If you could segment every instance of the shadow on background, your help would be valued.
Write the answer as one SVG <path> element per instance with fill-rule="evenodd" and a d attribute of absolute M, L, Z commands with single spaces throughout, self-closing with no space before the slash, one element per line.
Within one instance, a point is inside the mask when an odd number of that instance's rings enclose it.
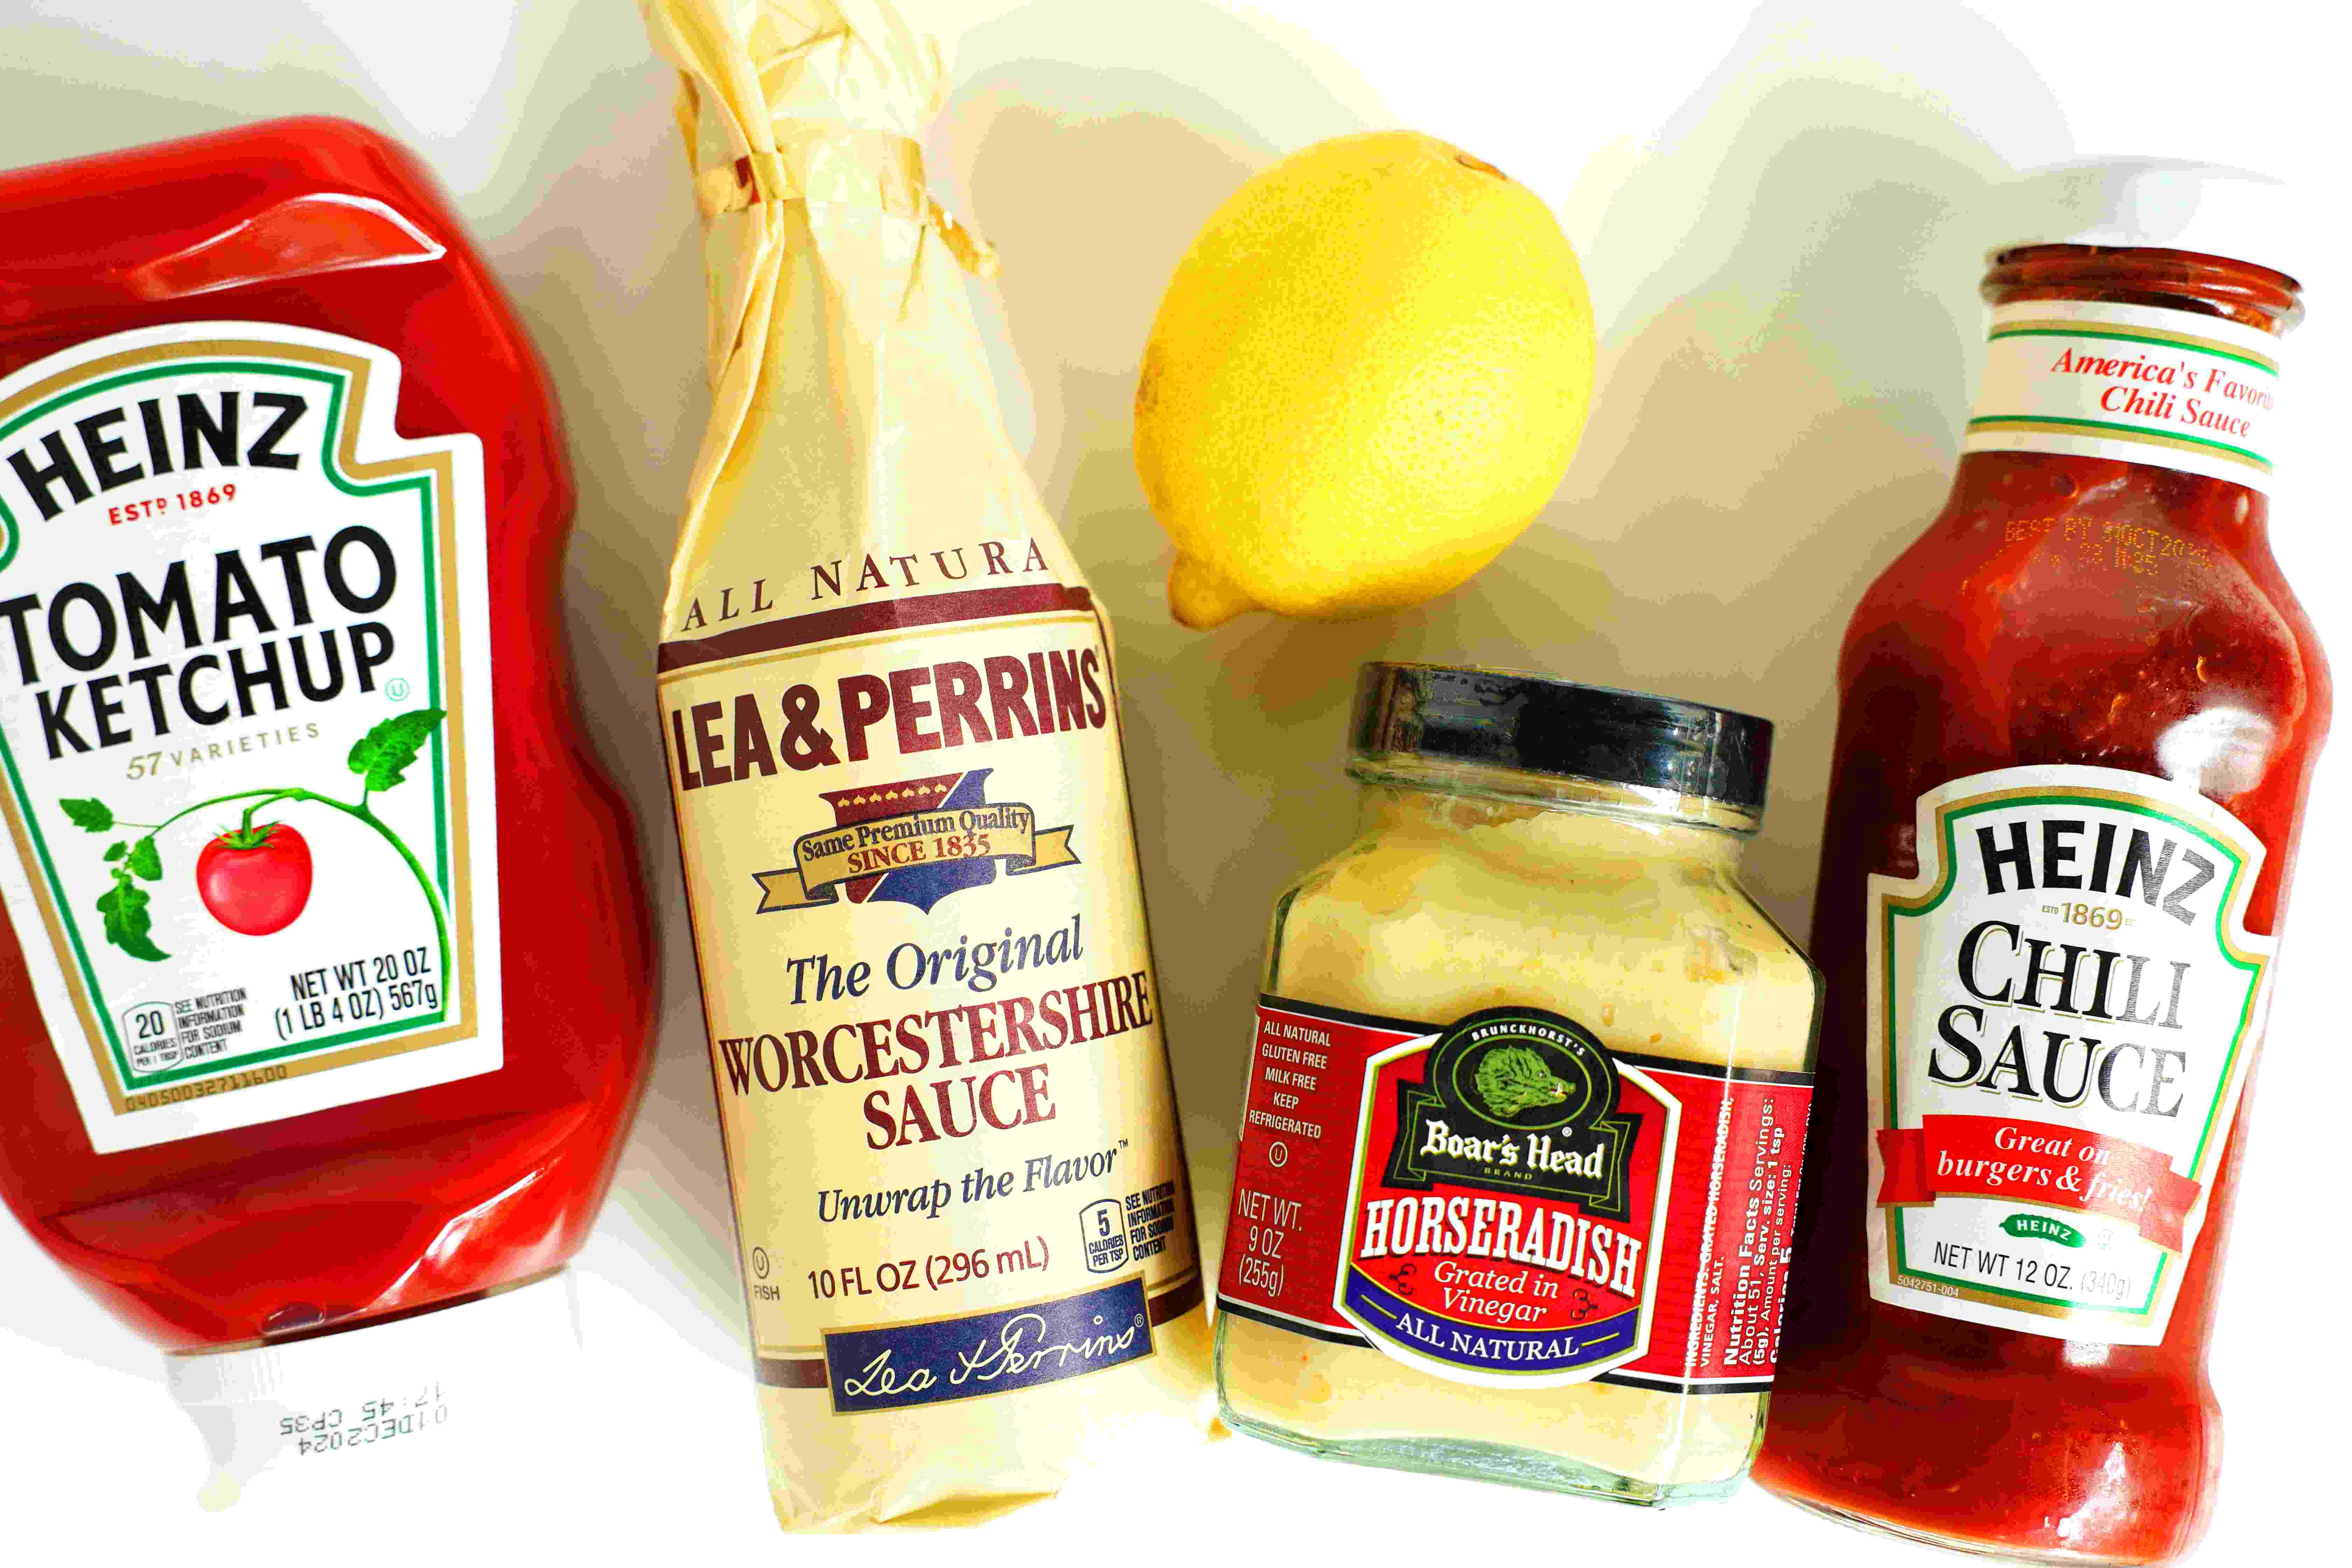
<path fill-rule="evenodd" d="M 1589 264 L 1603 336 L 1595 415 L 1568 483 L 1527 535 L 1463 591 L 1407 615 L 1327 626 L 1250 617 L 1203 636 L 1174 627 L 1164 606 L 1166 548 L 1132 470 L 1134 371 L 1164 281 L 1202 219 L 1278 147 L 1385 121 L 1376 104 L 1335 102 L 1322 62 L 1310 73 L 1221 13 L 1174 5 L 1154 25 L 1192 37 L 1134 41 L 1115 67 L 1018 55 L 1088 32 L 1085 4 L 1051 0 L 968 36 L 960 55 L 965 77 L 934 134 L 976 222 L 1006 257 L 999 295 L 1011 354 L 999 377 L 1026 376 L 1039 431 L 1031 466 L 1119 627 L 1131 763 L 1160 970 L 1205 1226 L 1220 1231 L 1265 921 L 1278 887 L 1346 842 L 1354 801 L 1339 764 L 1355 666 L 1375 657 L 1484 662 L 1718 702 L 1780 721 L 1772 811 L 1748 863 L 1752 883 L 1779 917 L 1804 930 L 1833 721 L 1836 641 L 1859 590 L 1934 512 L 1947 484 L 1980 328 L 1972 289 L 1987 242 L 1976 215 L 2011 163 L 1967 129 L 1971 106 L 2057 151 L 2066 142 L 2053 98 L 1991 26 L 1956 6 L 1845 7 L 1832 27 L 1813 5 L 1769 5 L 1630 166 L 1587 170 L 1561 148 L 1475 147 L 1552 201 Z"/>
<path fill-rule="evenodd" d="M 493 255 L 558 386 L 581 493 L 566 580 L 567 613 L 581 700 L 598 754 L 628 793 L 635 812 L 660 952 L 661 1019 L 654 1066 L 635 1132 L 623 1154 L 600 1241 L 596 1267 L 641 1303 L 682 1293 L 697 1310 L 657 1314 L 714 1359 L 739 1366 L 745 1352 L 745 1306 L 655 702 L 653 645 L 679 509 L 709 408 L 703 374 L 704 281 L 698 223 L 671 108 L 676 79 L 653 60 L 635 5 L 603 5 L 530 22 L 512 64 L 524 100 L 515 158 L 498 171 L 499 215 Z"/>
<path fill-rule="evenodd" d="M 88 31 L 61 17 L 10 15 L 0 29 L 0 166 L 19 167 L 199 132 L 275 115 L 327 112 L 384 124 L 366 95 L 364 64 L 341 41 L 316 37 L 226 60 L 208 58 L 200 40 L 210 26 L 196 7 L 186 15 L 160 18 L 152 38 L 136 45 Z M 156 1351 L 103 1312 L 11 1223 L 7 1223 L 0 1266 L 9 1288 L 0 1321 L 8 1330 L 89 1363 L 153 1383 L 158 1372 Z M 285 12 L 289 32 L 317 32 L 294 0 L 260 0 L 254 10 Z"/>
<path fill-rule="evenodd" d="M 1971 215 L 2008 163 L 2059 155 L 2069 144 L 2053 97 L 1990 25 L 1955 5 L 1767 5 L 1658 136 L 1626 157 L 1601 146 L 1476 146 L 1551 201 L 1589 264 L 1603 335 L 1597 410 L 1570 480 L 1530 532 L 1468 587 L 1417 612 L 1344 626 L 1300 626 L 1255 616 L 1204 636 L 1175 629 L 1164 608 L 1165 543 L 1134 479 L 1129 446 L 1133 374 L 1161 288 L 1196 227 L 1242 179 L 1291 146 L 1391 120 L 1353 68 L 1307 37 L 1190 0 L 1132 8 L 1041 0 L 972 28 L 958 44 L 959 82 L 932 139 L 935 183 L 1005 258 L 1001 290 L 976 292 L 1013 433 L 1120 630 L 1127 732 L 1164 998 L 1207 1229 L 1220 1229 L 1264 921 L 1277 886 L 1345 841 L 1353 793 L 1339 768 L 1343 713 L 1358 662 L 1383 656 L 1503 664 L 1731 704 L 1780 721 L 1773 808 L 1749 868 L 1774 912 L 1802 930 L 1831 740 L 1835 641 L 1859 588 L 1931 514 L 1945 486 L 1980 330 L 1971 289 L 1987 236 Z M 389 10 L 335 37 L 293 0 L 260 0 L 250 58 L 214 58 L 202 7 L 121 43 L 45 17 L 11 23 L 10 56 L 43 60 L 38 73 L 0 64 L 0 156 L 13 165 L 295 111 L 349 113 L 399 135 L 444 173 L 548 360 L 566 412 L 583 499 L 566 578 L 572 650 L 593 739 L 635 803 L 665 952 L 663 1037 L 642 1121 L 623 1162 L 597 1266 L 715 1360 L 740 1360 L 741 1292 L 655 720 L 650 645 L 678 505 L 704 418 L 700 260 L 666 72 L 652 63 L 634 6 L 601 3 L 481 16 L 467 37 Z M 16 1270 L 7 1326 L 86 1360 L 151 1376 L 152 1356 L 46 1267 Z M 1967 128 L 1996 121 L 2015 139 L 2005 157 Z M 509 127 L 500 147 L 467 122 L 486 116 Z"/>

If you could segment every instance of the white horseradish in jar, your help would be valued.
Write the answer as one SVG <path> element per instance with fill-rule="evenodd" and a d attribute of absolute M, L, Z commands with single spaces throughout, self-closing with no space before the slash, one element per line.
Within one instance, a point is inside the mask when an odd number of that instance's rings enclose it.
<path fill-rule="evenodd" d="M 1219 1296 L 1216 1361 L 1223 1415 L 1239 1430 L 1331 1458 L 1654 1504 L 1722 1497 L 1742 1479 L 1763 1430 L 1811 1090 L 1818 980 L 1802 953 L 1738 883 L 1738 857 L 1761 821 L 1771 729 L 1763 720 L 1690 703 L 1484 669 L 1374 663 L 1360 682 L 1349 770 L 1362 784 L 1362 835 L 1282 893 L 1273 917 Z"/>

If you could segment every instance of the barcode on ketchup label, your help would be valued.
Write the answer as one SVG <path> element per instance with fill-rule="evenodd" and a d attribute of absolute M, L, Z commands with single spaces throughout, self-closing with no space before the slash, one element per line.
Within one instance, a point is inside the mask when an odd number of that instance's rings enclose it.
<path fill-rule="evenodd" d="M 1220 1310 L 1328 1342 L 1366 1346 L 1449 1381 L 1516 1388 L 1597 1381 L 1697 1393 L 1759 1389 L 1771 1380 L 1811 1089 L 1811 1078 L 1612 1051 L 1577 1020 L 1536 1008 L 1497 1006 L 1444 1024 L 1380 1017 L 1268 996 L 1259 1005 L 1220 1294 Z"/>

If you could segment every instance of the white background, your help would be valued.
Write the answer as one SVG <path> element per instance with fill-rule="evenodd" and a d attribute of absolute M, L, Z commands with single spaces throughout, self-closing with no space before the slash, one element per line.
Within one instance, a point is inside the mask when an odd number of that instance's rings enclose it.
<path fill-rule="evenodd" d="M 1337 767 L 1342 710 L 1356 662 L 1381 655 L 1502 663 L 1732 704 L 1780 721 L 1773 811 L 1748 865 L 1767 902 L 1804 930 L 1832 729 L 1834 645 L 1853 597 L 1938 505 L 1982 349 L 1977 284 L 1991 188 L 2012 169 L 2084 153 L 2152 153 L 2256 165 L 2303 182 L 2311 229 L 2284 265 L 2306 276 L 2313 317 L 2290 345 L 2291 448 L 2273 522 L 2277 549 L 2339 658 L 2352 659 L 2341 437 L 2352 414 L 2339 50 L 2278 11 L 2161 4 L 1386 5 L 1368 0 L 906 0 L 954 49 L 957 86 L 932 139 L 934 184 L 1004 254 L 1005 276 L 981 305 L 1014 437 L 1120 627 L 1135 786 L 1165 991 L 1204 1210 L 1221 1216 L 1260 923 L 1276 886 L 1340 843 L 1348 789 Z M 292 1500 L 201 1512 L 194 1436 L 163 1400 L 152 1352 L 104 1317 L 12 1226 L 0 1226 L 0 1555 L 25 1562 L 311 1563 L 737 1558 L 1077 1555 L 1555 1559 L 1564 1554 L 1822 1565 L 1930 1559 L 1815 1522 L 1760 1494 L 1664 1515 L 1318 1464 L 1243 1440 L 1167 1456 L 1118 1455 L 1064 1496 L 971 1536 L 788 1544 L 774 1536 L 758 1461 L 727 1205 L 652 718 L 649 641 L 674 514 L 703 417 L 699 259 L 669 97 L 628 0 L 0 1 L 0 166 L 33 163 L 289 112 L 341 112 L 391 131 L 435 165 L 517 300 L 563 396 L 584 491 L 569 575 L 572 646 L 598 741 L 638 803 L 667 947 L 664 1037 L 651 1094 L 605 1221 L 582 1262 L 593 1354 L 590 1417 L 533 1431 L 437 1491 L 327 1510 Z M 1254 617 L 1203 637 L 1168 625 L 1162 540 L 1144 508 L 1129 454 L 1133 374 L 1160 288 L 1199 221 L 1249 172 L 1318 137 L 1388 124 L 1432 131 L 1498 164 L 1549 200 L 1585 260 L 1603 335 L 1597 410 L 1569 482 L 1530 533 L 1466 589 L 1417 613 L 1344 626 L 1297 626 Z M 2342 1471 L 2343 1433 L 2328 1412 L 2347 1271 L 2333 1216 L 2342 1201 L 2342 1024 L 2327 989 L 2351 926 L 2343 742 L 2319 776 L 2258 1100 L 2215 1362 L 2230 1448 L 2207 1563 L 2308 1560 Z"/>

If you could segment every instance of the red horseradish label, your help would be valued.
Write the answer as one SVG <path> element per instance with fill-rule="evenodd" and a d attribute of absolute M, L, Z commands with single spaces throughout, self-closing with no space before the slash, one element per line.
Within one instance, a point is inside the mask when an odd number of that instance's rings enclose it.
<path fill-rule="evenodd" d="M 1810 1075 L 1757 1071 L 1612 1051 L 1573 1018 L 1528 1006 L 1488 1008 L 1446 1024 L 1379 1017 L 1267 996 L 1260 1004 L 1220 1292 L 1220 1310 L 1329 1342 L 1363 1345 L 1452 1382 L 1534 1388 L 1595 1381 L 1699 1394 L 1762 1388 L 1774 1366 L 1811 1089 Z"/>

